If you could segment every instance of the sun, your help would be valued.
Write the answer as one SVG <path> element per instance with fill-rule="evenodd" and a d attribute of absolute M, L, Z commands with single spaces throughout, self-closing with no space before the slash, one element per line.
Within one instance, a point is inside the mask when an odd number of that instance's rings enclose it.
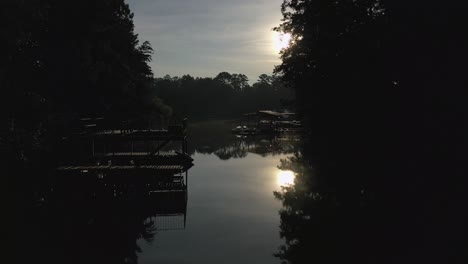
<path fill-rule="evenodd" d="M 274 39 L 275 51 L 279 53 L 283 49 L 288 47 L 291 41 L 291 34 L 287 33 L 284 33 L 274 32 L 273 39 Z"/>
<path fill-rule="evenodd" d="M 295 175 L 292 171 L 286 170 L 288 171 L 282 171 L 280 170 L 277 175 L 277 181 L 279 186 L 286 186 L 294 184 Z"/>

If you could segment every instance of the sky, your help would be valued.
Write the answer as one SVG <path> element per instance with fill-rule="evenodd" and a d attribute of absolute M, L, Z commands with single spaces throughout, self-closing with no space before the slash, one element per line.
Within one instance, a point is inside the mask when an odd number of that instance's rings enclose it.
<path fill-rule="evenodd" d="M 148 40 L 155 51 L 151 64 L 155 77 L 162 77 L 168 74 L 172 76 L 180 76 L 187 74 L 196 77 L 215 77 L 219 72 L 242 73 L 248 76 L 250 82 L 255 82 L 260 74 L 271 74 L 275 65 L 280 64 L 279 54 L 275 46 L 275 33 L 272 28 L 279 25 L 282 17 L 280 7 L 283 0 L 127 0 L 134 15 L 135 32 L 139 35 L 140 42 Z"/>

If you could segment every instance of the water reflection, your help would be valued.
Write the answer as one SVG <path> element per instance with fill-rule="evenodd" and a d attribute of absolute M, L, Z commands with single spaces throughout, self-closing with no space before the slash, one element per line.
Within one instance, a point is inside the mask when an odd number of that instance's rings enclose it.
<path fill-rule="evenodd" d="M 193 159 L 185 154 L 186 137 L 179 137 L 177 142 L 182 151 L 159 154 L 162 146 L 170 141 L 175 142 L 175 132 L 150 130 L 136 131 L 111 130 L 85 133 L 70 136 L 69 140 L 61 141 L 63 153 L 58 166 L 50 168 L 48 182 L 38 192 L 39 199 L 19 221 L 23 228 L 18 237 L 30 237 L 28 242 L 34 245 L 31 255 L 21 256 L 17 263 L 30 263 L 34 262 L 47 263 L 137 263 L 141 249 L 138 242 L 142 240 L 151 243 L 158 232 L 166 230 L 176 230 L 185 229 L 187 216 L 188 186 L 188 171 L 193 165 Z M 164 144 L 154 144 L 154 141 L 165 139 Z"/>
<path fill-rule="evenodd" d="M 196 165 L 191 171 L 191 197 L 189 206 L 190 218 L 187 229 L 183 232 L 175 232 L 162 234 L 156 237 L 153 245 L 141 242 L 143 252 L 140 256 L 142 264 L 158 262 L 165 263 L 279 263 L 272 254 L 281 242 L 278 233 L 279 217 L 277 213 L 281 205 L 272 196 L 272 191 L 281 189 L 281 185 L 291 184 L 294 180 L 292 171 L 277 168 L 278 161 L 297 151 L 297 146 L 300 142 L 297 135 L 255 136 L 239 137 L 231 133 L 232 123 L 221 121 L 206 121 L 189 124 L 189 150 Z"/>
<path fill-rule="evenodd" d="M 88 192 L 75 192 L 66 194 L 55 190 L 45 198 L 43 203 L 30 212 L 24 233 L 28 238 L 28 243 L 34 245 L 31 249 L 31 254 L 21 256 L 17 263 L 31 263 L 35 262 L 44 263 L 138 263 L 138 255 L 141 251 L 137 241 L 142 240 L 151 243 L 158 232 L 165 230 L 184 229 L 187 215 L 187 192 L 157 192 L 146 195 L 138 195 L 134 193 L 129 193 L 115 197 L 98 191 Z"/>
<path fill-rule="evenodd" d="M 227 160 L 231 159 L 244 158 L 250 153 L 258 154 L 263 157 L 290 154 L 294 153 L 298 148 L 300 141 L 300 136 L 296 134 L 259 135 L 255 136 L 245 136 L 235 135 L 231 133 L 231 129 L 234 123 L 227 121 L 214 120 L 195 123 L 189 126 L 190 131 L 189 140 L 190 141 L 189 150 L 191 154 L 197 153 L 208 154 L 213 154 L 222 160 Z"/>
<path fill-rule="evenodd" d="M 44 200 L 24 217 L 18 225 L 26 227 L 19 232 L 18 237 L 27 237 L 30 244 L 36 245 L 30 254 L 22 256 L 18 263 L 46 262 L 51 263 L 152 263 L 155 259 L 162 262 L 237 263 L 250 261 L 257 263 L 276 263 L 272 253 L 280 242 L 277 232 L 279 203 L 271 198 L 271 192 L 294 183 L 294 169 L 276 167 L 278 160 L 297 151 L 298 137 L 284 135 L 265 137 L 237 137 L 230 133 L 231 124 L 220 122 L 214 126 L 212 121 L 207 125 L 193 123 L 190 128 L 189 151 L 197 166 L 191 169 L 191 195 L 188 218 L 187 214 L 188 192 L 169 193 L 163 192 L 141 192 L 145 187 L 135 182 L 126 186 L 121 184 L 131 179 L 142 179 L 138 173 L 127 174 L 116 171 L 104 175 L 91 164 L 86 173 L 64 168 L 68 180 L 63 182 L 52 177 L 50 182 L 63 185 L 67 189 L 55 188 L 43 195 Z M 112 166 L 129 166 L 122 151 L 113 146 L 112 161 Z M 101 155 L 88 162 L 108 164 L 109 155 Z M 149 162 L 135 153 L 132 157 L 132 166 Z M 93 148 L 97 152 L 104 147 L 96 143 Z M 243 262 L 235 259 L 243 251 Z M 168 144 L 164 151 L 171 151 L 171 147 L 179 147 Z M 180 230 L 184 232 L 161 232 L 165 230 Z M 180 180 L 189 179 L 181 176 Z"/>
<path fill-rule="evenodd" d="M 288 158 L 280 161 L 279 169 L 293 171 L 295 176 L 294 184 L 282 186 L 282 190 L 274 193 L 275 197 L 282 202 L 282 208 L 279 212 L 281 220 L 280 229 L 280 236 L 284 239 L 284 243 L 275 254 L 283 263 L 383 263 L 377 259 L 383 248 L 379 242 L 383 241 L 372 201 L 372 193 L 365 188 L 359 177 L 350 177 L 349 171 L 340 171 L 328 170 L 324 167 L 313 166 L 310 147 L 305 143 L 299 152 Z"/>

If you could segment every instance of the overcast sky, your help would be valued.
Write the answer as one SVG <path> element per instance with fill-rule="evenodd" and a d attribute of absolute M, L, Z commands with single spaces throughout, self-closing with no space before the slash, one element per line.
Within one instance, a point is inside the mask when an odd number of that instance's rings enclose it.
<path fill-rule="evenodd" d="M 255 82 L 261 73 L 271 74 L 274 66 L 280 63 L 279 55 L 275 49 L 273 28 L 280 23 L 281 16 L 280 7 L 282 0 L 127 0 L 134 15 L 135 31 L 139 36 L 140 41 L 149 40 L 155 52 L 151 65 L 156 77 L 161 77 L 165 75 L 178 76 L 189 74 L 195 77 L 213 77 L 223 70 L 232 73 L 245 73 L 249 78 L 250 82 Z"/>

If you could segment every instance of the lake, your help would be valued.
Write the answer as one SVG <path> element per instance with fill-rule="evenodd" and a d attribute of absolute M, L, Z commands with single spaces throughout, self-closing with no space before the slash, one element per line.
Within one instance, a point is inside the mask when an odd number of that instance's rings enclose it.
<path fill-rule="evenodd" d="M 28 239 L 18 241 L 20 248 L 27 248 L 29 254 L 18 254 L 18 263 L 35 261 L 53 263 L 247 263 L 280 263 L 275 256 L 283 242 L 280 236 L 280 215 L 281 203 L 273 193 L 294 182 L 294 174 L 290 171 L 278 169 L 282 159 L 292 156 L 297 151 L 300 140 L 298 135 L 236 136 L 229 130 L 237 124 L 226 121 L 189 122 L 188 152 L 193 159 L 193 166 L 187 172 L 187 191 L 185 197 L 177 194 L 165 194 L 152 200 L 143 200 L 132 194 L 116 198 L 96 199 L 94 194 L 82 192 L 86 187 L 74 183 L 62 195 L 55 189 L 44 199 L 40 197 L 32 207 L 20 208 L 18 214 L 23 216 L 17 222 L 17 237 Z M 169 144 L 165 150 L 170 152 L 178 146 Z"/>
<path fill-rule="evenodd" d="M 281 159 L 285 159 L 294 149 L 297 139 L 285 137 L 258 137 L 242 138 L 230 133 L 231 123 L 219 121 L 195 123 L 190 128 L 190 138 L 191 150 L 195 165 L 189 172 L 188 196 L 186 225 L 183 230 L 157 232 L 152 243 L 142 240 L 137 241 L 143 251 L 139 255 L 139 263 L 280 263 L 273 255 L 281 244 L 278 230 L 280 222 L 279 213 L 282 204 L 274 198 L 273 191 L 279 191 L 282 185 L 289 183 L 293 180 L 290 173 L 285 173 L 277 168 Z"/>

